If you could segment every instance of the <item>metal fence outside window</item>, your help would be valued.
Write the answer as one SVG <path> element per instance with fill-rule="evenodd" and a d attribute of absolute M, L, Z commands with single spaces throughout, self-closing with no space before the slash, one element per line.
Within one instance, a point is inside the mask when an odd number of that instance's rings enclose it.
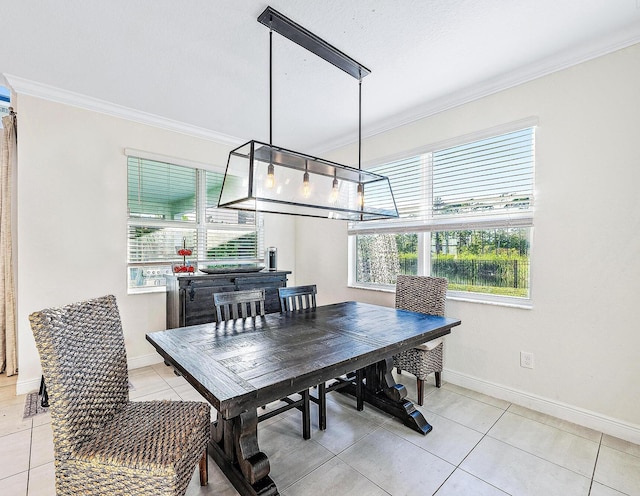
<path fill-rule="evenodd" d="M 432 259 L 431 275 L 438 277 L 445 277 L 452 283 L 466 285 L 517 288 L 528 288 L 529 280 L 529 262 L 515 259 L 511 260 L 484 260 L 478 259 L 456 260 L 442 260 Z"/>

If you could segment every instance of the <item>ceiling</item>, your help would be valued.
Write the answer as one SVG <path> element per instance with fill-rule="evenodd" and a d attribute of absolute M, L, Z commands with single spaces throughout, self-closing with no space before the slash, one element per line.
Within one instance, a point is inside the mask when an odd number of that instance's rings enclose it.
<path fill-rule="evenodd" d="M 4 1 L 0 5 L 3 21 L 0 31 L 0 74 L 59 89 L 185 124 L 237 142 L 269 139 L 269 86 L 268 29 L 255 20 L 268 4 L 338 48 L 373 71 L 363 79 L 363 136 L 367 136 L 635 43 L 640 42 L 640 0 L 321 0 L 311 1 L 289 0 L 193 0 L 184 3 L 173 0 L 114 0 Z M 315 153 L 357 140 L 358 120 L 358 85 L 355 79 L 274 32 L 273 61 L 273 143 L 278 146 Z"/>

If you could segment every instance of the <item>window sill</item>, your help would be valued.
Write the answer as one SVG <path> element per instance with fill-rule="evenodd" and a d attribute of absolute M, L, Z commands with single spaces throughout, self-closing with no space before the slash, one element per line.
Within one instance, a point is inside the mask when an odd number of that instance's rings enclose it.
<path fill-rule="evenodd" d="M 130 288 L 127 290 L 127 294 L 130 295 L 146 294 L 153 293 L 166 293 L 166 286 L 146 286 L 135 288 Z"/>
<path fill-rule="evenodd" d="M 347 288 L 365 290 L 381 292 L 388 293 L 395 293 L 395 286 L 392 285 L 388 286 L 372 286 L 353 284 L 349 284 Z"/>
<path fill-rule="evenodd" d="M 533 302 L 529 299 L 521 298 L 503 297 L 492 295 L 485 295 L 477 293 L 467 293 L 452 291 L 448 291 L 447 296 L 447 300 L 498 306 L 529 310 L 533 309 Z M 352 289 L 356 289 L 381 292 L 386 293 L 395 293 L 395 286 L 373 286 L 350 284 L 347 286 Z"/>
<path fill-rule="evenodd" d="M 453 301 L 499 306 L 529 310 L 533 309 L 533 304 L 531 300 L 523 298 L 503 297 L 492 295 L 485 295 L 477 293 L 466 293 L 449 291 L 447 294 L 447 299 Z"/>

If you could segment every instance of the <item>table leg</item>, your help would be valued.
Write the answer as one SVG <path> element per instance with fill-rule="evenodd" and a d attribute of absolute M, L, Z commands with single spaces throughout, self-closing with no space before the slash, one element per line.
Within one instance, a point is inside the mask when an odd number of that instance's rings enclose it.
<path fill-rule="evenodd" d="M 212 424 L 212 434 L 209 446 L 209 452 L 239 493 L 244 496 L 277 496 L 279 493 L 275 484 L 269 476 L 270 464 L 266 454 L 260 451 L 257 440 L 257 414 L 256 410 L 250 410 L 230 419 L 223 419 L 219 414 L 219 419 Z"/>
<path fill-rule="evenodd" d="M 407 393 L 405 386 L 396 383 L 391 373 L 393 366 L 392 358 L 388 358 L 364 368 L 364 376 L 363 399 L 372 405 L 400 419 L 405 425 L 418 432 L 425 434 L 431 431 L 432 427 L 415 407 L 412 402 L 406 399 Z M 351 384 L 339 390 L 340 391 L 357 397 L 357 385 Z"/>

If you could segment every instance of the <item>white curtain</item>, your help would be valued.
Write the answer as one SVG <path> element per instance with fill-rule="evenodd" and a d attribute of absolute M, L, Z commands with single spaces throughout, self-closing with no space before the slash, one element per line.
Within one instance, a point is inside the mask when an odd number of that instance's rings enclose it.
<path fill-rule="evenodd" d="M 16 335 L 15 314 L 15 291 L 13 273 L 12 248 L 12 226 L 11 203 L 12 173 L 15 169 L 16 163 L 17 132 L 16 127 L 16 116 L 12 111 L 11 114 L 2 118 L 3 132 L 1 147 L 0 208 L 0 372 L 6 372 L 7 376 L 15 375 L 17 371 Z"/>

